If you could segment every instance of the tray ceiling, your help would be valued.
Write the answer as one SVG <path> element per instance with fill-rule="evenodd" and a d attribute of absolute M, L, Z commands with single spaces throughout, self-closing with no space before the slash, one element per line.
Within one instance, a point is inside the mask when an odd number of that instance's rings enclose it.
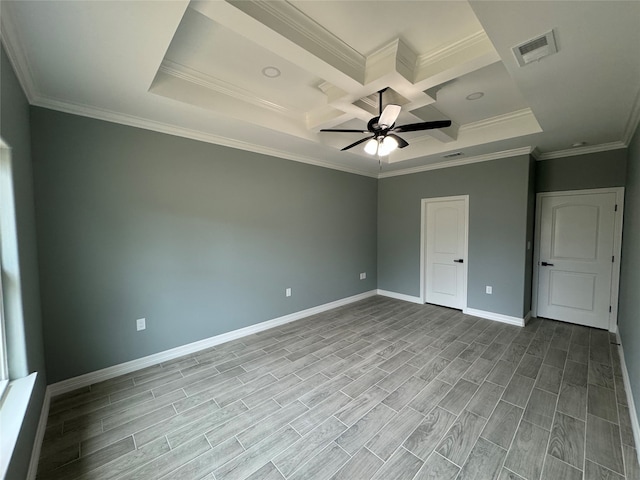
<path fill-rule="evenodd" d="M 581 2 L 273 1 L 65 2 L 52 0 L 44 2 L 2 2 L 2 33 L 5 46 L 32 103 L 43 106 L 377 177 L 379 160 L 364 153 L 361 146 L 344 153 L 339 150 L 364 135 L 319 132 L 323 128 L 363 128 L 378 109 L 376 92 L 387 87 L 382 103 L 399 103 L 403 110 L 396 124 L 451 119 L 451 128 L 401 134 L 411 145 L 392 153 L 383 166 L 384 173 L 486 159 L 512 152 L 534 151 L 541 158 L 624 147 L 639 119 L 640 63 L 636 50 L 622 45 L 640 45 L 640 2 Z M 520 68 L 510 48 L 552 29 L 557 34 L 559 53 Z M 462 153 L 453 160 L 443 157 L 454 152 Z M 571 149 L 576 142 L 587 142 L 585 147 Z"/>

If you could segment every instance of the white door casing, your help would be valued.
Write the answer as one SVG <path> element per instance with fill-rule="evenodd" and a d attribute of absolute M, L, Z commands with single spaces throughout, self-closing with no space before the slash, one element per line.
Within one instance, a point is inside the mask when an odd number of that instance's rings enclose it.
<path fill-rule="evenodd" d="M 536 316 L 555 319 L 613 331 L 616 325 L 617 299 L 622 212 L 622 189 L 600 189 L 579 191 L 546 193 L 538 195 L 536 257 L 533 304 Z"/>
<path fill-rule="evenodd" d="M 457 309 L 465 309 L 467 300 L 466 296 L 468 255 L 467 255 L 468 221 L 468 196 L 422 199 L 422 247 L 421 264 L 422 302 L 431 303 Z"/>

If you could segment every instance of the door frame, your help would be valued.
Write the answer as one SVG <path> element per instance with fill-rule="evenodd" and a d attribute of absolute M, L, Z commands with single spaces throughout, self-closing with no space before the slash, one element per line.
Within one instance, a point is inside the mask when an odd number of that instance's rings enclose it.
<path fill-rule="evenodd" d="M 536 193 L 536 214 L 533 270 L 532 291 L 532 315 L 537 318 L 537 309 L 540 261 L 541 206 L 542 199 L 546 197 L 579 195 L 586 194 L 614 193 L 616 196 L 616 201 L 617 209 L 614 216 L 614 239 L 613 250 L 614 260 L 612 270 L 610 301 L 611 311 L 609 317 L 609 331 L 614 333 L 617 329 L 619 284 L 621 263 L 621 253 L 624 210 L 624 187 L 612 187 L 605 188 Z"/>
<path fill-rule="evenodd" d="M 435 202 L 442 202 L 460 200 L 464 200 L 465 224 L 464 247 L 463 280 L 463 299 L 462 310 L 467 310 L 467 298 L 468 266 L 469 262 L 468 251 L 469 221 L 469 195 L 464 195 L 441 197 L 433 197 L 421 199 L 420 259 L 420 304 L 426 303 L 426 273 L 425 269 L 426 255 L 426 237 L 425 233 L 427 204 Z"/>

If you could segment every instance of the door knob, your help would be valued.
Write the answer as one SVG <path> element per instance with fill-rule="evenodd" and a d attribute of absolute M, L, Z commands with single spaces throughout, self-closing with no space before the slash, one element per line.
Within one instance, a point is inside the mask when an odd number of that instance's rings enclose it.
<path fill-rule="evenodd" d="M 554 266 L 554 264 L 546 262 L 542 261 L 544 262 L 541 262 L 541 265 L 544 266 Z"/>
<path fill-rule="evenodd" d="M 464 260 L 462 259 L 454 259 L 453 261 L 456 263 L 464 263 Z"/>

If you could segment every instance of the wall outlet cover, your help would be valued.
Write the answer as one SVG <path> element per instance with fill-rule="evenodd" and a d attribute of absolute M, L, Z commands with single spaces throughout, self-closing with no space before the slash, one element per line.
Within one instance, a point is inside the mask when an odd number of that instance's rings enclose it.
<path fill-rule="evenodd" d="M 292 292 L 291 288 L 286 288 L 285 293 L 286 297 L 291 297 L 292 293 Z"/>
<path fill-rule="evenodd" d="M 492 286 L 486 286 L 486 294 L 492 294 Z"/>
<path fill-rule="evenodd" d="M 136 325 L 137 331 L 145 330 L 146 328 L 146 320 L 145 318 L 141 318 L 136 320 Z"/>

